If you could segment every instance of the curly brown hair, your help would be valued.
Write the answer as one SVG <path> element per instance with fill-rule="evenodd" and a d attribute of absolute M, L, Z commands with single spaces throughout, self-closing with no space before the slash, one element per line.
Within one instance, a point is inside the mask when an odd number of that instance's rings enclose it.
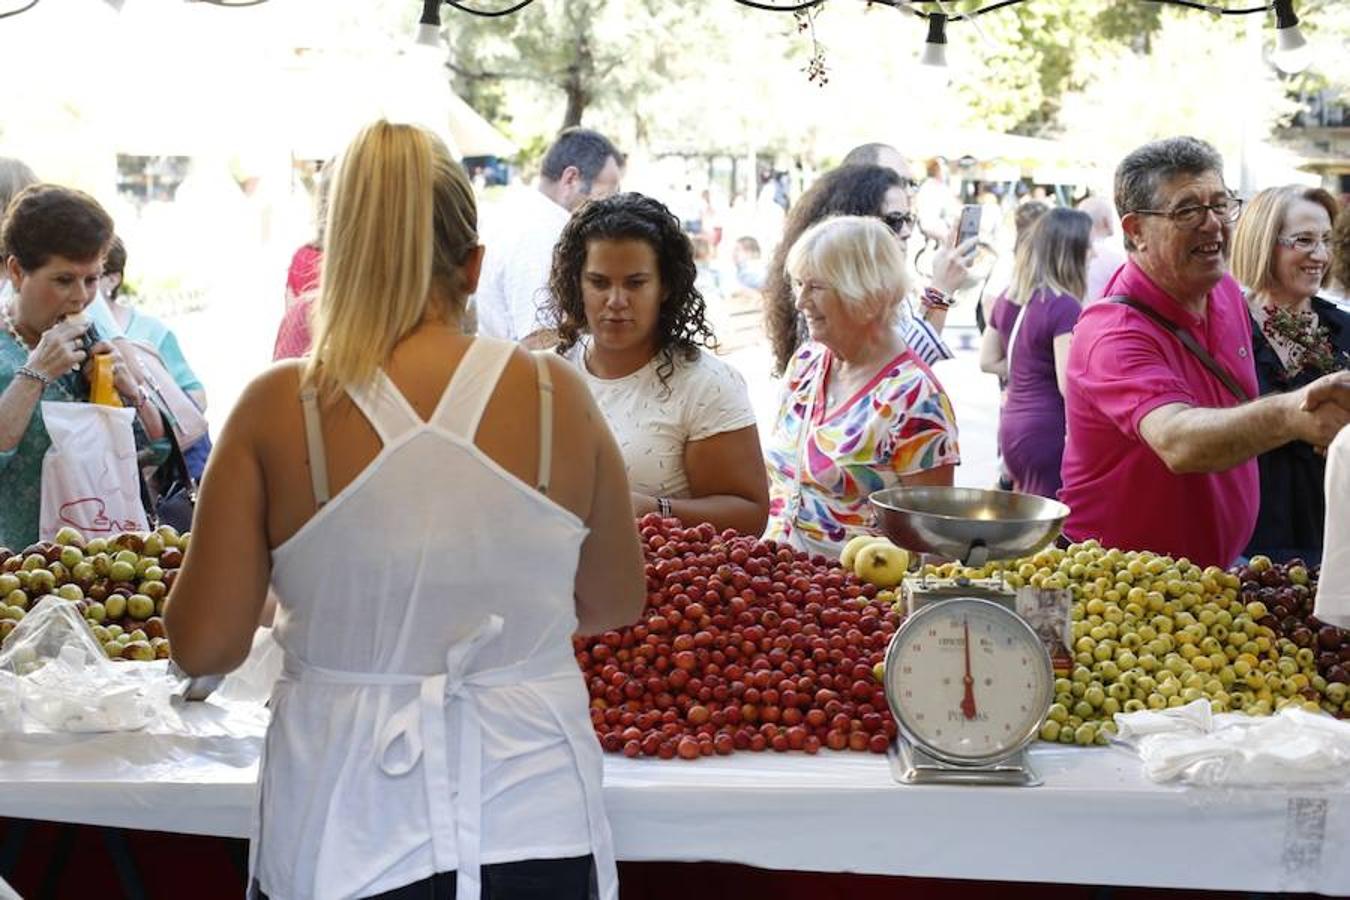
<path fill-rule="evenodd" d="M 782 237 L 770 263 L 764 291 L 764 323 L 774 357 L 773 374 L 781 377 L 796 349 L 805 338 L 785 267 L 788 252 L 799 237 L 811 226 L 829 217 L 838 215 L 879 216 L 887 194 L 893 187 L 903 187 L 906 183 L 895 170 L 875 165 L 845 165 L 826 173 L 807 190 L 789 212 Z"/>
<path fill-rule="evenodd" d="M 588 330 L 580 280 L 592 240 L 642 240 L 655 252 L 664 295 L 657 321 L 658 377 L 665 388 L 674 369 L 676 353 L 691 361 L 697 358 L 700 347 L 715 348 L 714 334 L 706 321 L 706 302 L 695 285 L 697 273 L 692 246 L 675 215 L 659 201 L 631 191 L 583 204 L 571 217 L 555 246 L 549 282 L 551 319 L 559 335 L 558 354 L 567 354 Z"/>
<path fill-rule="evenodd" d="M 1350 295 L 1350 203 L 1341 211 L 1334 224 L 1331 241 L 1331 272 L 1342 293 Z"/>

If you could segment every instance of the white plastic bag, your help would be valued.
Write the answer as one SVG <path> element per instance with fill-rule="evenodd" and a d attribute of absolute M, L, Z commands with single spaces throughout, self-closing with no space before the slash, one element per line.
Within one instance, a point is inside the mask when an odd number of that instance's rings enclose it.
<path fill-rule="evenodd" d="M 1341 628 L 1350 628 L 1350 428 L 1342 430 L 1332 443 L 1327 453 L 1325 492 L 1326 503 L 1324 552 L 1314 613 L 1318 619 Z"/>
<path fill-rule="evenodd" d="M 71 525 L 87 537 L 105 536 L 124 531 L 148 531 L 147 516 L 141 499 L 133 425 L 134 410 L 93 404 L 42 401 L 41 414 L 52 444 L 43 460 L 42 470 L 39 539 L 51 540 L 61 528 Z"/>
<path fill-rule="evenodd" d="M 34 605 L 0 646 L 0 722 L 0 730 L 22 732 L 43 731 L 80 733 L 137 730 L 158 721 L 168 708 L 171 687 L 163 666 L 110 662 L 89 629 L 74 602 L 49 594 Z"/>

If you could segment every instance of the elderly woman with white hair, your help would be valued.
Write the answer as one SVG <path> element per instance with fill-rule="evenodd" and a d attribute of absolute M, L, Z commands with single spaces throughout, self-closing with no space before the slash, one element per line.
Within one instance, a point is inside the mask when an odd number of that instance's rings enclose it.
<path fill-rule="evenodd" d="M 823 221 L 804 232 L 789 251 L 786 266 L 798 307 L 807 322 L 811 339 L 796 350 L 786 371 L 778 417 L 766 449 L 770 481 L 770 521 L 765 535 L 811 552 L 835 555 L 849 538 L 874 528 L 868 497 L 874 491 L 901 485 L 950 485 L 959 459 L 955 419 L 948 398 L 935 376 L 905 343 L 895 323 L 908 287 L 905 263 L 892 234 L 878 219 L 845 215 Z"/>

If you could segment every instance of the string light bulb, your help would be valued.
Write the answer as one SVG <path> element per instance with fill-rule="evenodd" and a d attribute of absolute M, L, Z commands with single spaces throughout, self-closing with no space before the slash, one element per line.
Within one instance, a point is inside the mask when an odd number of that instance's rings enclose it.
<path fill-rule="evenodd" d="M 934 13 L 928 14 L 928 32 L 919 61 L 921 65 L 942 68 L 947 68 L 946 52 L 947 40 L 945 32 L 947 17 L 944 13 Z"/>
<path fill-rule="evenodd" d="M 1312 61 L 1312 51 L 1298 26 L 1300 21 L 1294 10 L 1293 0 L 1274 0 L 1273 6 L 1276 16 L 1275 48 L 1271 55 L 1271 60 L 1279 70 L 1288 74 L 1297 74 L 1307 69 Z"/>
<path fill-rule="evenodd" d="M 441 0 L 423 0 L 423 9 L 415 35 L 415 44 L 420 47 L 424 47 L 436 50 L 443 50 L 445 46 L 441 36 L 441 27 L 440 10 Z"/>

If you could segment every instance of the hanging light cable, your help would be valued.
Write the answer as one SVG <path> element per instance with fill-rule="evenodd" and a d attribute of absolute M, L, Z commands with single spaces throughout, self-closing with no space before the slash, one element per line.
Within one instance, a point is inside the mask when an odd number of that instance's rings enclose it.
<path fill-rule="evenodd" d="M 947 68 L 946 50 L 947 40 L 945 32 L 947 17 L 944 13 L 929 13 L 928 18 L 928 32 L 922 52 L 919 59 L 921 65 L 943 68 Z"/>

